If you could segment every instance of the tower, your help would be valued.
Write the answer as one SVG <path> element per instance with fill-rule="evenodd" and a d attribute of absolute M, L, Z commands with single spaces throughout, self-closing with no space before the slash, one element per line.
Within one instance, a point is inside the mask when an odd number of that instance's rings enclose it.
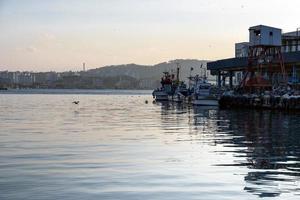
<path fill-rule="evenodd" d="M 262 25 L 251 27 L 249 29 L 249 45 L 250 43 L 248 54 L 248 66 L 244 77 L 241 83 L 240 87 L 241 87 L 251 92 L 262 89 L 270 90 L 275 87 L 281 86 L 287 84 L 287 78 L 282 55 L 281 50 L 281 29 L 276 28 Z"/>

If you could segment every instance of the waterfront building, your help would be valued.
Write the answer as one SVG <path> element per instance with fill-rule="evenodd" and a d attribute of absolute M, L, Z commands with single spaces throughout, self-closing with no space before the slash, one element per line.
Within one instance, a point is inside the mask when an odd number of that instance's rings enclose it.
<path fill-rule="evenodd" d="M 300 28 L 293 32 L 282 33 L 281 29 L 276 28 L 262 25 L 258 25 L 249 28 L 249 42 L 235 43 L 235 57 L 231 58 L 223 59 L 211 62 L 208 62 L 207 67 L 210 71 L 212 75 L 217 75 L 217 86 L 224 86 L 228 82 L 230 87 L 234 87 L 234 84 L 238 85 L 243 78 L 244 73 L 249 64 L 249 48 L 254 45 L 274 46 L 278 46 L 280 47 L 286 71 L 288 77 L 288 81 L 295 84 L 300 82 Z M 229 78 L 229 80 L 225 79 Z"/>

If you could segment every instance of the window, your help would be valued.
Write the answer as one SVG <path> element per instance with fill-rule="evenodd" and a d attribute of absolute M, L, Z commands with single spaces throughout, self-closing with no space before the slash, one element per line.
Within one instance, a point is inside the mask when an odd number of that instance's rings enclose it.
<path fill-rule="evenodd" d="M 257 35 L 255 36 L 260 36 L 261 32 L 260 30 L 254 30 L 254 33 Z"/>

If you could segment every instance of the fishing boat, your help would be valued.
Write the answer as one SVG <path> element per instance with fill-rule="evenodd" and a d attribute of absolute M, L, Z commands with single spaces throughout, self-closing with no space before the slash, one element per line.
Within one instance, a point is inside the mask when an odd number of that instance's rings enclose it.
<path fill-rule="evenodd" d="M 154 99 L 157 101 L 168 101 L 169 99 L 168 100 L 168 95 L 164 90 L 163 88 L 159 88 L 155 90 L 154 90 L 152 94 Z"/>
<path fill-rule="evenodd" d="M 168 101 L 169 99 L 169 95 L 172 95 L 172 78 L 169 72 L 164 72 L 164 74 L 162 78 L 161 79 L 161 87 L 156 89 L 152 92 L 153 97 L 155 100 L 156 101 Z"/>
<path fill-rule="evenodd" d="M 173 74 L 168 73 L 170 72 L 164 72 L 164 74 L 162 78 L 161 79 L 161 87 L 154 90 L 152 94 L 155 100 L 158 101 L 169 101 L 179 103 L 183 103 L 188 95 L 188 90 L 186 85 L 182 80 L 181 82 L 179 78 L 180 68 L 179 63 L 177 63 L 177 67 L 176 76 Z"/>
<path fill-rule="evenodd" d="M 172 101 L 179 103 L 181 103 L 185 101 L 188 95 L 188 90 L 186 84 L 183 82 L 179 82 L 181 83 L 177 86 L 175 91 L 171 98 L 172 98 Z"/>
<path fill-rule="evenodd" d="M 180 103 L 185 102 L 186 98 L 187 100 L 188 92 L 187 85 L 183 82 L 185 81 L 180 81 L 179 76 L 180 72 L 180 68 L 179 63 L 177 63 L 177 67 L 176 78 L 173 82 L 173 89 L 174 93 L 172 94 L 171 99 L 173 102 Z"/>
<path fill-rule="evenodd" d="M 215 96 L 217 95 L 212 94 L 212 84 L 211 84 L 208 82 L 206 77 L 199 77 L 198 75 L 194 77 L 194 85 L 192 97 L 192 104 L 196 106 L 218 106 L 218 98 Z"/>

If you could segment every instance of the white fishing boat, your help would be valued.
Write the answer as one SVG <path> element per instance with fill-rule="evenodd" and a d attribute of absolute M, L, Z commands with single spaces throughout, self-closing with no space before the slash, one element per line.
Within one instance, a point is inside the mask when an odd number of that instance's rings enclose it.
<path fill-rule="evenodd" d="M 177 103 L 181 103 L 185 101 L 186 96 L 183 95 L 179 92 L 177 92 L 172 96 L 168 98 L 172 98 L 170 100 Z"/>
<path fill-rule="evenodd" d="M 180 82 L 171 98 L 172 98 L 172 101 L 175 102 L 180 103 L 185 102 L 186 99 L 188 95 L 188 90 L 186 84 L 184 82 Z"/>
<path fill-rule="evenodd" d="M 218 106 L 218 98 L 211 93 L 211 91 L 212 85 L 207 81 L 206 77 L 202 78 L 201 78 L 197 76 L 195 79 L 195 82 L 194 93 L 192 96 L 192 104 L 196 106 Z"/>
<path fill-rule="evenodd" d="M 157 89 L 155 90 L 154 90 L 152 94 L 153 96 L 156 101 L 168 101 L 169 99 L 168 100 L 168 95 L 166 91 L 163 89 Z"/>

